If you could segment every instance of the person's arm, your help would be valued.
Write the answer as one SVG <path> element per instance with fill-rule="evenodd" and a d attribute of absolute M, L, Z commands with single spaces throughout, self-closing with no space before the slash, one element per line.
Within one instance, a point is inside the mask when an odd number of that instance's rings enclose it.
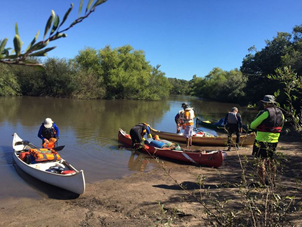
<path fill-rule="evenodd" d="M 227 124 L 228 115 L 227 113 L 224 119 L 224 126 L 228 125 Z"/>
<path fill-rule="evenodd" d="M 148 126 L 146 130 L 147 132 L 147 136 L 148 138 L 152 138 L 151 132 L 149 127 Z"/>
<path fill-rule="evenodd" d="M 269 112 L 267 111 L 265 111 L 261 114 L 251 123 L 250 128 L 252 129 L 256 129 L 263 121 L 269 117 Z"/>
<path fill-rule="evenodd" d="M 238 112 L 237 115 L 238 125 L 239 129 L 241 129 L 242 132 L 242 119 L 240 114 Z"/>
<path fill-rule="evenodd" d="M 57 139 L 59 139 L 60 132 L 58 127 L 54 122 L 53 126 L 56 131 Z"/>
<path fill-rule="evenodd" d="M 38 134 L 37 136 L 42 140 L 44 141 L 44 137 L 42 135 L 42 124 L 39 129 Z"/>

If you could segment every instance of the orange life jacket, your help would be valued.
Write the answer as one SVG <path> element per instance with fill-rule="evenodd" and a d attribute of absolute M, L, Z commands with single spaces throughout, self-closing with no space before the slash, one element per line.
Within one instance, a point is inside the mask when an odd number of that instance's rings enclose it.
<path fill-rule="evenodd" d="M 41 149 L 30 149 L 30 154 L 34 156 L 36 162 L 51 161 L 56 161 L 61 159 L 60 155 L 55 151 L 52 149 L 48 150 L 50 149 L 39 148 Z"/>
<path fill-rule="evenodd" d="M 49 142 L 45 142 L 43 145 L 43 148 L 46 148 L 51 149 L 55 147 L 55 144 L 57 140 L 56 138 L 51 138 L 50 137 Z"/>

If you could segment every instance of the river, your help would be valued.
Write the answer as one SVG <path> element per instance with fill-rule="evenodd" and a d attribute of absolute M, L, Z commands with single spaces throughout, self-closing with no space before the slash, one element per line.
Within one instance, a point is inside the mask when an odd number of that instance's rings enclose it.
<path fill-rule="evenodd" d="M 23 196 L 35 198 L 45 196 L 42 190 L 38 187 L 36 182 L 12 164 L 12 136 L 15 131 L 23 139 L 27 140 L 36 145 L 40 145 L 41 141 L 37 136 L 38 130 L 41 124 L 46 117 L 52 118 L 60 129 L 59 145 L 65 145 L 64 149 L 60 152 L 61 156 L 78 169 L 84 169 L 86 182 L 91 183 L 108 179 L 117 179 L 138 171 L 147 171 L 153 168 L 157 163 L 145 157 L 147 156 L 137 153 L 133 154 L 131 150 L 121 147 L 117 140 L 118 129 L 121 128 L 128 132 L 135 124 L 143 122 L 149 123 L 155 129 L 164 131 L 175 132 L 176 128 L 174 116 L 181 108 L 181 103 L 186 102 L 194 108 L 196 116 L 206 120 L 221 119 L 236 104 L 204 101 L 193 97 L 181 96 L 172 96 L 165 100 L 157 101 L 117 100 L 83 100 L 37 97 L 0 97 L 0 170 L 2 174 L 0 175 L 1 187 L 0 192 L 1 198 L 12 198 Z M 248 110 L 237 105 L 242 116 L 244 125 L 250 122 L 257 112 Z M 208 132 L 215 134 L 215 131 L 199 128 Z"/>

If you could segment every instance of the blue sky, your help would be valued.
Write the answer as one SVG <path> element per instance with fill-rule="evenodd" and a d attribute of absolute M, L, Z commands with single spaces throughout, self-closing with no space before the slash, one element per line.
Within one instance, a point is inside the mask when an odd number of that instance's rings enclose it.
<path fill-rule="evenodd" d="M 248 48 L 254 45 L 259 51 L 266 45 L 264 40 L 271 40 L 277 36 L 277 32 L 286 32 L 291 33 L 294 26 L 302 24 L 302 1 L 298 0 L 190 0 L 183 1 L 175 0 L 107 0 L 107 2 L 101 5 L 85 20 L 67 32 L 68 37 L 53 42 L 51 46 L 58 46 L 47 56 L 62 58 L 73 58 L 86 47 L 101 49 L 108 45 L 112 48 L 120 47 L 129 44 L 136 50 L 143 50 L 147 61 L 153 66 L 161 65 L 160 70 L 165 73 L 167 77 L 189 80 L 195 75 L 199 77 L 206 76 L 215 66 L 227 71 L 240 67 L 243 59 L 248 53 Z M 78 8 L 80 0 L 13 0 L 11 1 L 2 1 L 0 19 L 1 32 L 0 39 L 9 38 L 8 46 L 13 47 L 14 27 L 16 22 L 18 23 L 20 36 L 24 43 L 23 50 L 27 47 L 39 29 L 40 33 L 39 40 L 43 38 L 45 24 L 52 10 L 62 18 L 72 2 L 75 6 L 65 26 L 69 25 L 78 15 Z M 84 0 L 84 9 L 89 1 Z"/>

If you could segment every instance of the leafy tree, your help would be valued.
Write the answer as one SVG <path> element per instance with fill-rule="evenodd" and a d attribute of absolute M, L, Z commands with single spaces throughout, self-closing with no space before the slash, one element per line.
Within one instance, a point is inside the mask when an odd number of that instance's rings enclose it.
<path fill-rule="evenodd" d="M 44 89 L 44 95 L 50 96 L 65 97 L 70 97 L 72 93 L 75 89 L 76 88 L 76 84 L 74 82 L 75 73 L 72 69 L 70 62 L 65 59 L 49 58 L 44 62 L 45 68 L 46 70 L 42 72 L 45 86 Z"/>
<path fill-rule="evenodd" d="M 286 52 L 282 57 L 281 55 L 282 66 L 285 67 L 291 66 L 291 67 L 298 75 L 302 75 L 302 30 L 302 26 L 295 26 L 293 30 L 292 40 L 291 45 L 288 46 L 286 50 Z"/>
<path fill-rule="evenodd" d="M 302 80 L 302 76 L 300 76 L 291 69 L 291 67 L 285 67 L 283 68 L 279 68 L 275 70 L 275 74 L 273 75 L 268 75 L 268 78 L 274 80 L 279 81 L 280 83 L 284 85 L 283 91 L 286 97 L 286 103 L 283 105 L 285 113 L 289 121 L 294 127 L 296 131 L 302 131 Z M 275 95 L 279 94 L 280 90 L 277 91 L 279 92 L 275 92 Z"/>
<path fill-rule="evenodd" d="M 106 97 L 109 99 L 160 99 L 157 97 L 162 95 L 167 96 L 164 92 L 159 95 L 159 91 L 162 85 L 157 83 L 157 94 L 153 93 L 154 81 L 158 83 L 161 82 L 164 84 L 166 79 L 161 72 L 157 68 L 153 69 L 151 65 L 146 61 L 144 52 L 140 50 L 135 50 L 129 45 L 113 49 L 107 46 L 99 52 L 101 60 L 101 67 L 103 72 L 102 74 L 106 88 Z"/>
<path fill-rule="evenodd" d="M 4 96 L 19 95 L 21 94 L 21 90 L 19 85 L 17 79 L 16 75 L 11 71 L 7 65 L 1 64 L 0 65 L 0 72 L 1 70 L 0 77 L 0 96 Z"/>
<path fill-rule="evenodd" d="M 228 101 L 229 102 L 236 102 L 238 103 L 242 101 L 245 96 L 244 89 L 246 86 L 247 81 L 247 77 L 242 74 L 242 72 L 237 69 L 233 69 L 235 70 L 228 71 L 226 76 L 227 80 L 226 80 L 223 88 L 220 94 L 221 100 L 225 96 Z"/>
<path fill-rule="evenodd" d="M 164 97 L 166 97 L 170 94 L 169 90 L 170 91 L 172 87 L 168 80 L 165 76 L 165 73 L 164 73 L 159 70 L 160 66 L 160 65 L 155 66 L 157 67 L 153 67 L 151 74 L 150 81 L 149 85 L 147 89 L 149 98 L 146 99 L 155 100 L 160 100 Z"/>
<path fill-rule="evenodd" d="M 22 95 L 31 96 L 39 96 L 44 93 L 43 92 L 45 87 L 45 82 L 43 78 L 43 71 L 39 70 L 38 70 L 34 67 L 25 67 L 22 65 L 8 65 L 11 67 L 9 67 L 13 74 L 16 76 L 21 89 Z M 35 62 L 40 65 L 40 60 L 33 58 L 30 59 L 31 62 Z M 6 64 L 1 64 L 4 65 Z"/>
<path fill-rule="evenodd" d="M 263 98 L 263 95 L 267 94 L 271 94 L 278 89 L 279 83 L 268 79 L 267 75 L 274 73 L 277 68 L 286 66 L 288 64 L 293 62 L 292 56 L 297 55 L 294 51 L 291 34 L 283 32 L 279 32 L 275 38 L 271 41 L 266 40 L 266 47 L 259 51 L 258 51 L 253 47 L 249 50 L 252 52 L 243 59 L 243 63 L 240 69 L 243 74 L 248 77 L 247 85 L 244 90 L 246 94 L 246 100 L 254 103 Z"/>
<path fill-rule="evenodd" d="M 168 81 L 164 73 L 159 70 L 159 66 L 153 67 L 146 61 L 144 52 L 140 50 L 135 50 L 129 45 L 125 45 L 125 46 L 113 49 L 109 45 L 98 51 L 92 48 L 87 48 L 79 53 L 75 58 L 73 62 L 77 71 L 77 75 L 79 82 L 78 90 L 74 94 L 75 97 L 79 97 L 117 99 L 133 99 L 158 100 L 168 96 L 170 88 Z M 87 76 L 89 78 L 83 78 Z"/>
<path fill-rule="evenodd" d="M 193 82 L 193 93 L 198 96 L 207 99 L 220 101 L 227 102 L 239 102 L 245 94 L 244 95 L 243 89 L 246 85 L 247 78 L 237 69 L 229 71 L 224 71 L 219 68 L 214 68 L 205 78 L 201 78 L 193 77 L 192 84 Z"/>
<path fill-rule="evenodd" d="M 190 82 L 186 80 L 174 78 L 168 78 L 169 84 L 170 82 L 171 88 L 170 92 L 171 94 L 182 95 L 190 95 L 191 91 L 190 86 Z"/>
<path fill-rule="evenodd" d="M 49 19 L 47 21 L 44 32 L 43 40 L 38 42 L 37 41 L 39 34 L 39 30 L 36 34 L 32 41 L 23 53 L 22 49 L 23 43 L 20 37 L 19 30 L 16 22 L 15 29 L 16 34 L 13 40 L 14 48 L 9 48 L 5 47 L 9 38 L 0 39 L 0 63 L 9 64 L 15 64 L 33 66 L 43 66 L 35 62 L 31 62 L 28 57 L 37 57 L 46 56 L 46 53 L 54 49 L 56 47 L 47 47 L 49 43 L 53 41 L 67 36 L 65 32 L 88 17 L 96 8 L 98 6 L 107 0 L 98 0 L 93 4 L 94 0 L 89 0 L 83 17 L 81 13 L 83 5 L 83 0 L 81 0 L 79 10 L 79 17 L 75 20 L 66 28 L 61 30 L 61 27 L 65 22 L 73 8 L 73 3 L 70 7 L 66 12 L 61 22 L 59 15 L 58 17 L 52 9 Z"/>
<path fill-rule="evenodd" d="M 77 73 L 77 77 L 76 81 L 77 87 L 74 93 L 73 97 L 95 99 L 104 98 L 106 94 L 106 88 L 102 74 L 104 73 L 101 67 L 101 58 L 98 51 L 92 48 L 87 47 L 83 50 L 79 51 L 79 54 L 74 58 L 73 63 Z"/>

